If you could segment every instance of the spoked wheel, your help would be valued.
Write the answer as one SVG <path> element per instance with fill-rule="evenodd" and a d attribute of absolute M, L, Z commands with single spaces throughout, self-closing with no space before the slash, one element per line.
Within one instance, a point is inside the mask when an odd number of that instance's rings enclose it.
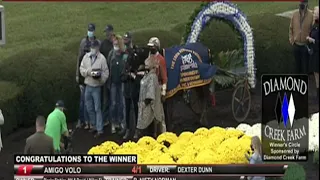
<path fill-rule="evenodd" d="M 236 86 L 235 90 L 233 91 L 232 100 L 232 112 L 234 117 L 237 122 L 242 122 L 247 118 L 251 108 L 251 94 L 248 85 L 245 83 L 240 83 L 240 84 Z"/>

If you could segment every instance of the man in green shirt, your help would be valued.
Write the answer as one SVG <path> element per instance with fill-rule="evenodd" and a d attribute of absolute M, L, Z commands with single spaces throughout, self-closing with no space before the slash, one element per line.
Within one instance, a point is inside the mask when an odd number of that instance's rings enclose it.
<path fill-rule="evenodd" d="M 65 110 L 64 102 L 62 100 L 58 100 L 56 104 L 53 112 L 51 112 L 47 118 L 45 133 L 53 139 L 54 148 L 57 153 L 60 153 L 60 146 L 64 147 L 63 146 L 63 144 L 61 142 L 61 135 L 68 136 L 69 136 L 68 130 L 67 128 L 66 117 L 63 111 Z"/>

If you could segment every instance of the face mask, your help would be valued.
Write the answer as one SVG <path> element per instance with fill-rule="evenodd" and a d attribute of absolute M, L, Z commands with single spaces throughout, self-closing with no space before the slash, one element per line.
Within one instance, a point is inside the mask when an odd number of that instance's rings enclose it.
<path fill-rule="evenodd" d="M 90 53 L 92 54 L 90 55 L 96 55 L 97 51 L 96 49 L 91 49 Z"/>
<path fill-rule="evenodd" d="M 299 7 L 301 10 L 304 10 L 306 6 L 305 4 L 300 4 Z"/>
<path fill-rule="evenodd" d="M 154 48 L 151 48 L 150 51 L 151 54 L 156 54 L 157 52 L 158 51 Z"/>
<path fill-rule="evenodd" d="M 94 37 L 94 32 L 90 31 L 88 31 L 87 34 L 88 37 L 90 38 Z"/>
<path fill-rule="evenodd" d="M 124 44 L 129 47 L 131 43 L 130 41 L 129 41 Z"/>
<path fill-rule="evenodd" d="M 114 50 L 117 51 L 119 51 L 120 47 L 119 49 L 119 46 L 114 46 Z"/>

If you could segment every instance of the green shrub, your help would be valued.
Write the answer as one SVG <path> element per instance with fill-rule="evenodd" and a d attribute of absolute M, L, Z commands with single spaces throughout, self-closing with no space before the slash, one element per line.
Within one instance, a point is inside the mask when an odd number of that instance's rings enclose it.
<path fill-rule="evenodd" d="M 5 121 L 4 128 L 1 128 L 1 133 L 6 134 L 11 131 L 18 126 L 16 119 L 23 118 L 21 111 L 21 107 L 19 105 L 19 101 L 21 96 L 22 90 L 23 89 L 19 87 L 15 84 L 10 82 L 3 81 L 0 81 L 0 109 L 2 109 L 2 112 L 5 118 Z"/>
<path fill-rule="evenodd" d="M 256 55 L 255 60 L 257 68 L 257 78 L 262 74 L 269 73 L 288 73 L 293 72 L 294 64 L 293 57 L 290 44 L 288 42 L 288 29 L 290 21 L 289 19 L 276 16 L 273 14 L 260 14 L 256 15 L 250 16 L 248 18 L 249 23 L 253 29 L 255 52 Z M 200 41 L 208 47 L 210 48 L 212 54 L 216 56 L 221 51 L 227 51 L 242 48 L 242 40 L 239 33 L 232 28 L 229 24 L 216 20 L 212 20 L 203 31 L 201 34 Z M 173 31 L 183 35 L 186 24 L 180 24 L 172 29 Z"/>
<path fill-rule="evenodd" d="M 291 163 L 293 164 L 289 164 L 288 169 L 287 169 L 283 178 L 283 180 L 306 180 L 306 174 L 304 169 L 302 165 Z"/>
<path fill-rule="evenodd" d="M 78 89 L 75 83 L 75 70 L 76 64 L 75 57 L 69 53 L 62 51 L 42 49 L 37 49 L 18 53 L 7 59 L 2 60 L 2 64 L 0 73 L 0 77 L 5 81 L 17 84 L 17 86 L 21 87 L 21 94 L 19 98 L 19 109 L 17 109 L 16 113 L 21 113 L 21 118 L 11 119 L 18 122 L 11 123 L 20 127 L 25 126 L 29 126 L 33 123 L 36 116 L 40 114 L 46 116 L 53 110 L 55 102 L 59 99 L 64 100 L 68 109 L 67 114 L 67 120 L 75 120 L 77 116 L 79 94 Z"/>
<path fill-rule="evenodd" d="M 314 152 L 313 155 L 313 163 L 318 164 L 319 164 L 319 151 L 318 150 Z"/>

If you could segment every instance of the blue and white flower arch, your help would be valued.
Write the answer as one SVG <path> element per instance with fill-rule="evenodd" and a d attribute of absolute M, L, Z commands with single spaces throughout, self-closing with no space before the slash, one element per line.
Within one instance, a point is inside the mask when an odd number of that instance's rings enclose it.
<path fill-rule="evenodd" d="M 255 58 L 253 42 L 253 34 L 252 29 L 247 21 L 246 17 L 234 4 L 227 2 L 211 2 L 199 12 L 193 23 L 191 30 L 186 43 L 194 43 L 199 41 L 199 36 L 201 32 L 204 28 L 207 23 L 213 18 L 221 18 L 229 21 L 233 23 L 233 24 L 240 33 L 243 39 L 244 43 L 244 60 L 245 66 L 247 70 L 248 76 L 249 74 L 248 80 L 251 88 L 254 88 L 256 84 L 255 67 L 254 58 Z"/>

